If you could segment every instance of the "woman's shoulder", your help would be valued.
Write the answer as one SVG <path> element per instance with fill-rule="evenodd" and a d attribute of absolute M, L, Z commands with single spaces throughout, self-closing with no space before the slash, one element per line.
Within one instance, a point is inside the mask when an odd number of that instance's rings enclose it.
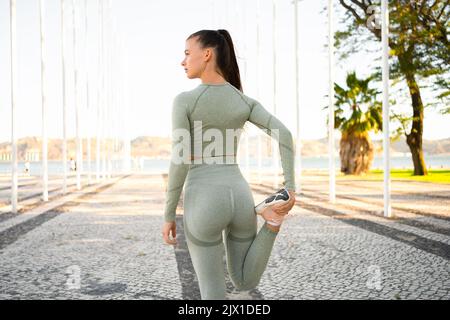
<path fill-rule="evenodd" d="M 240 95 L 242 99 L 250 108 L 251 109 L 253 109 L 254 106 L 259 103 L 258 101 L 250 96 L 245 94 L 242 92 L 238 90 L 237 91 Z"/>
<path fill-rule="evenodd" d="M 236 94 L 251 108 L 258 102 L 257 100 L 248 95 L 247 95 L 235 87 L 233 85 L 229 84 L 229 88 Z"/>
<path fill-rule="evenodd" d="M 192 112 L 193 107 L 201 94 L 200 92 L 199 94 L 198 88 L 194 88 L 194 89 L 186 91 L 183 91 L 175 95 L 173 102 L 173 105 L 174 109 L 180 110 L 182 109 L 189 114 Z"/>
<path fill-rule="evenodd" d="M 188 105 L 193 101 L 193 95 L 192 90 L 188 91 L 183 91 L 175 95 L 173 99 L 174 104 L 181 105 L 179 104 Z"/>
<path fill-rule="evenodd" d="M 183 91 L 175 95 L 174 99 L 180 101 L 184 101 L 189 102 L 195 100 L 201 93 L 203 88 L 197 87 L 190 90 L 184 91 Z"/>

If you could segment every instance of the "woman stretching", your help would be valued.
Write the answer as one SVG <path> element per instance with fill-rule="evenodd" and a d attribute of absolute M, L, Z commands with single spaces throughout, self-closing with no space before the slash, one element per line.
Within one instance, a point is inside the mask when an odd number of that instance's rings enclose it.
<path fill-rule="evenodd" d="M 201 30 L 189 36 L 186 41 L 185 57 L 181 64 L 190 79 L 200 78 L 203 82 L 192 90 L 180 93 L 175 97 L 172 108 L 172 156 L 169 171 L 165 209 L 165 222 L 161 232 L 167 244 L 176 245 L 176 208 L 184 185 L 184 206 L 183 223 L 188 249 L 199 284 L 201 299 L 225 299 L 226 289 L 223 265 L 223 250 L 225 248 L 228 272 L 235 287 L 239 290 L 249 290 L 257 286 L 265 269 L 283 219 L 295 202 L 294 150 L 291 132 L 258 102 L 243 93 L 232 39 L 226 30 Z M 290 192 L 290 202 L 274 205 L 260 213 L 265 222 L 258 232 L 254 198 L 248 183 L 241 173 L 236 157 L 239 134 L 247 120 L 278 141 L 284 178 L 284 185 Z"/>

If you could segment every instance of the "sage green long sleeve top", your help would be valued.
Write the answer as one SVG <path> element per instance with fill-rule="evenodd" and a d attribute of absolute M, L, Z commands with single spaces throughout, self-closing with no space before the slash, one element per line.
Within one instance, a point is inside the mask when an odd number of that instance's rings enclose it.
<path fill-rule="evenodd" d="M 204 161 L 208 158 L 226 156 L 236 163 L 239 135 L 245 123 L 249 121 L 278 141 L 284 180 L 283 184 L 287 189 L 295 191 L 294 158 L 295 154 L 292 134 L 282 122 L 269 112 L 256 100 L 244 94 L 232 85 L 227 82 L 223 84 L 201 84 L 192 90 L 180 93 L 174 98 L 172 108 L 172 152 L 167 184 L 166 199 L 164 214 L 166 223 L 175 220 L 176 210 L 189 168 L 197 162 L 200 157 Z M 207 147 L 214 142 L 215 148 Z M 227 139 L 227 134 L 233 139 Z M 235 134 L 233 138 L 230 132 Z M 206 149 L 211 153 L 205 153 Z M 193 156 L 196 160 L 191 160 Z M 218 138 L 221 134 L 222 139 Z"/>

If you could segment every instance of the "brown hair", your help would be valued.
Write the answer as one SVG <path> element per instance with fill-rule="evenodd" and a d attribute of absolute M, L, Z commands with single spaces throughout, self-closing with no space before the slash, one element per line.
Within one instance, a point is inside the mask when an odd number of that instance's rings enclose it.
<path fill-rule="evenodd" d="M 216 62 L 220 70 L 220 74 L 225 78 L 225 80 L 242 92 L 243 92 L 240 76 L 239 68 L 236 57 L 233 42 L 228 31 L 224 29 L 216 30 L 200 30 L 190 35 L 187 39 L 190 39 L 194 37 L 198 37 L 197 41 L 198 41 L 202 49 L 211 47 L 215 49 L 216 55 Z"/>

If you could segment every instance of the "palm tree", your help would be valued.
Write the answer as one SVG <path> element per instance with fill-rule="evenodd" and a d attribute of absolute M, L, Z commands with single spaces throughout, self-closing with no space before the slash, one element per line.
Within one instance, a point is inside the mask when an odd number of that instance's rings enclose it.
<path fill-rule="evenodd" d="M 356 174 L 367 173 L 371 166 L 373 159 L 373 146 L 368 132 L 372 131 L 377 132 L 382 130 L 382 106 L 381 102 L 377 101 L 376 97 L 380 92 L 375 89 L 369 88 L 369 83 L 376 75 L 372 75 L 365 79 L 358 79 L 354 71 L 347 74 L 346 80 L 347 90 L 335 83 L 335 128 L 341 131 L 340 149 L 341 171 L 345 174 Z"/>

